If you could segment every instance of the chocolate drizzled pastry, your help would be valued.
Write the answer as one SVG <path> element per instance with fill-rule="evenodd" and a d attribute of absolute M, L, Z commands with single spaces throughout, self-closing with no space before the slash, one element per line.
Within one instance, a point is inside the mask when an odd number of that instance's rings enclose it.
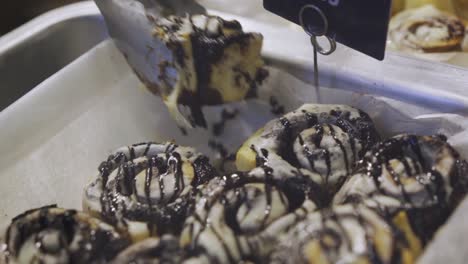
<path fill-rule="evenodd" d="M 296 264 L 305 263 L 379 263 L 383 264 L 398 263 L 414 263 L 421 250 L 421 245 L 410 230 L 399 229 L 386 219 L 367 207 L 354 205 L 346 205 L 327 209 L 308 215 L 306 219 L 298 224 L 285 236 L 281 239 L 281 243 L 273 252 L 270 263 L 292 263 Z"/>
<path fill-rule="evenodd" d="M 100 216 L 107 221 L 117 226 L 123 230 L 127 230 L 134 240 L 140 240 L 150 236 L 161 235 L 167 233 L 178 234 L 186 216 L 190 212 L 192 205 L 192 189 L 208 181 L 214 177 L 215 173 L 209 162 L 208 158 L 198 153 L 192 148 L 179 146 L 172 143 L 144 143 L 119 149 L 104 162 L 100 165 L 97 179 L 85 189 L 83 206 L 85 210 Z"/>
<path fill-rule="evenodd" d="M 14 218 L 6 233 L 6 251 L 5 251 L 7 263 L 104 263 L 109 261 L 119 252 L 130 244 L 130 239 L 120 234 L 111 226 L 101 221 L 86 214 L 72 210 L 59 209 L 54 206 L 50 206 L 28 211 Z"/>
<path fill-rule="evenodd" d="M 362 162 L 359 172 L 348 180 L 334 198 L 334 204 L 351 203 L 363 203 L 368 206 L 374 208 L 387 215 L 393 215 L 400 211 L 407 212 L 413 228 L 423 242 L 427 242 L 438 228 L 444 223 L 450 214 L 467 193 L 468 187 L 468 167 L 466 162 L 462 161 L 458 153 L 446 142 L 446 138 L 442 136 L 430 136 L 400 135 L 379 143 L 373 147 Z"/>
<path fill-rule="evenodd" d="M 111 263 L 114 264 L 148 264 L 152 263 L 156 264 L 160 263 L 169 264 L 173 264 L 180 263 L 183 256 L 182 252 L 180 249 L 178 241 L 175 237 L 166 235 L 160 238 L 149 238 L 135 244 L 129 247 L 120 253 Z"/>
<path fill-rule="evenodd" d="M 465 26 L 463 22 L 455 16 L 438 10 L 432 6 L 425 6 L 420 8 L 407 10 L 395 16 L 390 23 L 389 38 L 395 48 L 404 51 L 414 51 L 427 53 L 436 52 L 444 52 L 461 50 L 461 45 L 465 36 Z"/>
<path fill-rule="evenodd" d="M 263 68 L 264 64 L 260 54 L 264 38 L 258 33 L 244 33 L 240 24 L 236 21 L 228 21 L 216 16 L 194 15 L 185 17 L 178 17 L 172 16 L 158 20 L 155 35 L 165 43 L 173 55 L 173 60 L 160 63 L 160 74 L 159 78 L 162 84 L 159 90 L 155 92 L 161 95 L 170 112 L 177 122 L 183 127 L 199 126 L 206 127 L 206 122 L 200 107 L 207 105 L 214 105 L 243 100 L 250 94 L 254 94 L 257 87 L 268 76 L 267 71 Z M 182 109 L 177 105 L 183 105 L 188 107 Z"/>
<path fill-rule="evenodd" d="M 239 170 L 246 171 L 266 163 L 271 167 L 282 171 L 282 175 L 291 175 L 298 171 L 326 190 L 325 194 L 322 199 L 325 206 L 341 184 L 356 168 L 357 163 L 371 146 L 379 140 L 379 136 L 375 129 L 372 121 L 367 114 L 350 106 L 338 105 L 321 105 L 307 104 L 297 110 L 270 122 L 246 142 L 237 153 L 237 166 Z"/>
<path fill-rule="evenodd" d="M 249 174 L 239 173 L 215 179 L 199 190 L 195 212 L 185 222 L 181 238 L 181 244 L 188 254 L 186 263 L 238 263 L 242 261 L 249 261 L 255 263 L 260 263 L 264 261 L 275 245 L 280 234 L 285 232 L 309 213 L 315 210 L 316 206 L 311 196 L 312 188 L 306 184 L 303 177 L 287 178 L 277 174 L 281 172 L 265 167 L 253 169 Z"/>

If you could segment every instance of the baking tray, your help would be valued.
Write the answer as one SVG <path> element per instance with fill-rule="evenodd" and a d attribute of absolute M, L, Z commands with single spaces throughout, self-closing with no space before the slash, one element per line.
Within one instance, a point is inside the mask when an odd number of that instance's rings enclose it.
<path fill-rule="evenodd" d="M 0 112 L 40 83 L 103 40 L 109 37 L 103 20 L 94 2 L 90 1 L 70 5 L 56 9 L 38 17 L 0 38 Z"/>
<path fill-rule="evenodd" d="M 108 34 L 102 16 L 93 1 L 86 1 L 59 8 L 42 15 L 0 38 L 0 89 L 0 112 L 29 91 L 98 43 L 107 38 Z M 468 94 L 465 88 L 467 84 L 467 70 L 442 63 L 428 62 L 388 51 L 386 61 L 382 63 L 366 57 L 339 44 L 339 50 L 331 56 L 320 58 L 321 74 L 327 82 L 322 84 L 332 87 L 345 85 L 350 89 L 361 91 L 362 87 L 354 87 L 363 83 L 373 92 L 381 92 L 391 97 L 405 98 L 410 97 L 430 106 L 441 105 L 440 111 L 466 113 L 468 105 L 464 99 L 458 96 Z M 262 10 L 261 1 L 241 0 L 234 8 L 224 0 L 200 0 L 200 2 L 213 10 L 223 10 L 252 17 L 259 21 L 268 22 L 269 25 L 260 23 L 244 25 L 247 29 L 256 30 L 268 35 L 265 56 L 270 58 L 278 65 L 283 64 L 298 77 L 310 81 L 313 75 L 310 71 L 312 64 L 311 60 L 312 52 L 309 41 L 298 27 Z M 418 93 L 415 97 L 413 91 L 407 91 L 408 83 L 418 87 L 416 93 L 423 89 L 432 95 L 441 95 L 426 99 Z M 366 76 L 383 76 L 377 84 Z M 424 78 L 428 74 L 432 78 Z M 336 79 L 337 71 L 340 77 Z M 441 99 L 434 102 L 434 98 Z"/>
<path fill-rule="evenodd" d="M 158 141 L 174 139 L 180 144 L 193 145 L 205 152 L 211 151 L 206 145 L 210 133 L 200 130 L 194 131 L 190 137 L 183 136 L 169 116 L 166 109 L 160 100 L 148 92 L 137 79 L 111 41 L 105 41 L 51 77 L 0 113 L 0 169 L 0 188 L 3 195 L 0 205 L 0 230 L 8 224 L 11 218 L 27 209 L 55 203 L 67 208 L 81 208 L 81 196 L 83 188 L 96 173 L 97 166 L 115 149 L 123 145 L 146 141 Z M 336 98 L 344 98 L 369 110 L 385 109 L 387 103 L 400 100 L 406 102 L 404 112 L 409 114 L 416 112 L 420 114 L 419 129 L 426 129 L 426 125 L 433 124 L 432 116 L 446 111 L 453 118 L 442 126 L 427 126 L 427 133 L 443 133 L 460 132 L 457 124 L 466 121 L 463 116 L 468 112 L 467 93 L 463 88 L 468 85 L 467 72 L 460 68 L 437 64 L 431 64 L 391 54 L 383 64 L 343 48 L 331 57 L 321 58 L 321 82 L 327 95 L 321 102 L 347 103 Z M 264 55 L 269 64 L 286 70 L 301 80 L 294 83 L 278 81 L 277 85 L 294 86 L 312 81 L 312 58 L 306 56 L 311 50 L 309 43 L 302 33 L 255 22 L 244 18 L 221 13 L 224 17 L 239 19 L 246 29 L 261 31 L 265 36 Z M 460 250 L 468 237 L 466 229 L 453 230 L 454 226 L 460 226 L 461 217 L 454 217 L 422 258 L 421 263 L 439 263 L 451 257 L 450 264 L 467 258 L 468 251 Z M 227 140 L 235 133 L 249 134 L 271 117 L 266 105 L 253 103 L 249 105 L 240 104 L 242 125 L 227 128 L 226 143 L 231 148 L 238 146 L 242 140 Z M 406 131 L 415 124 L 400 122 L 398 126 L 390 126 L 390 134 Z M 454 252 L 430 250 L 437 247 L 439 243 L 450 243 Z M 378 126 L 389 126 L 388 119 L 376 120 Z M 218 109 L 208 109 L 208 118 L 216 116 Z M 460 215 L 468 206 L 465 201 L 455 215 Z M 462 154 L 468 158 L 468 146 L 463 146 Z M 307 94 L 318 93 L 312 89 Z M 451 241 L 443 240 L 450 235 Z M 372 102 L 372 98 L 383 99 Z"/>

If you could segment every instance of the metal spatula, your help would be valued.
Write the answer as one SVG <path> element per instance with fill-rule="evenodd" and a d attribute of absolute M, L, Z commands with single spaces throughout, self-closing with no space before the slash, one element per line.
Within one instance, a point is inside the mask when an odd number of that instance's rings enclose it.
<path fill-rule="evenodd" d="M 105 19 L 110 35 L 115 41 L 117 46 L 126 58 L 129 64 L 141 80 L 148 88 L 154 92 L 158 92 L 160 85 L 158 78 L 160 69 L 159 64 L 163 61 L 172 61 L 172 55 L 168 48 L 154 34 L 156 24 L 155 20 L 164 16 L 173 15 L 198 14 L 205 14 L 206 10 L 200 5 L 193 0 L 95 0 Z M 179 124 L 185 128 L 190 128 L 190 124 L 181 120 L 177 120 Z"/>

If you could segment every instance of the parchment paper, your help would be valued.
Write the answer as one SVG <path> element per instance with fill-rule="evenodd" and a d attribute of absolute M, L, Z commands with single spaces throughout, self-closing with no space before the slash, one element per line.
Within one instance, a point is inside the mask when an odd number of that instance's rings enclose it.
<path fill-rule="evenodd" d="M 261 100 L 229 105 L 240 110 L 238 118 L 227 123 L 223 137 L 213 138 L 210 131 L 200 130 L 193 131 L 189 136 L 183 136 L 167 112 L 161 100 L 145 90 L 130 69 L 111 41 L 106 41 L 42 84 L 3 112 L 0 116 L 0 147 L 1 151 L 0 168 L 0 188 L 2 195 L 0 202 L 0 227 L 6 227 L 12 217 L 28 209 L 50 204 L 57 204 L 64 207 L 80 209 L 83 188 L 97 172 L 98 165 L 114 150 L 121 146 L 139 142 L 175 140 L 180 144 L 191 145 L 213 156 L 213 152 L 207 145 L 209 140 L 216 139 L 233 151 L 251 134 L 274 116 L 270 112 L 270 105 Z M 355 91 L 343 91 L 347 87 L 322 88 L 318 91 L 312 86 L 299 80 L 287 73 L 271 68 L 271 76 L 261 89 L 261 97 L 267 99 L 273 94 L 289 111 L 305 103 L 315 102 L 348 104 L 362 109 L 370 114 L 382 135 L 389 136 L 404 132 L 423 134 L 443 133 L 449 136 L 449 140 L 464 156 L 468 158 L 468 120 L 457 114 L 438 114 L 437 110 L 417 106 L 413 104 Z M 421 263 L 440 263 L 450 258 L 450 263 L 462 263 L 468 256 L 466 250 L 462 250 L 468 238 L 466 229 L 462 224 L 466 215 L 466 201 L 430 247 Z M 221 107 L 206 108 L 207 118 L 213 123 L 219 120 Z"/>

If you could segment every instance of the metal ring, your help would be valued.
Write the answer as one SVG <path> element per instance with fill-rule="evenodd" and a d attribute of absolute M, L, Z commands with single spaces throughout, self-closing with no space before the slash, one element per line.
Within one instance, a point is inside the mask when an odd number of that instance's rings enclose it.
<path fill-rule="evenodd" d="M 316 6 L 311 4 L 307 4 L 302 7 L 299 13 L 299 21 L 301 26 L 306 33 L 310 36 L 321 36 L 325 35 L 328 31 L 328 20 L 322 10 Z M 310 32 L 306 26 L 303 18 L 304 14 L 307 9 L 312 9 L 316 11 L 321 17 L 324 23 L 324 26 L 323 31 L 318 33 L 314 32 Z"/>
<path fill-rule="evenodd" d="M 325 36 L 328 41 L 330 45 L 330 49 L 326 50 L 319 44 L 317 40 L 317 36 L 312 35 L 311 38 L 311 42 L 313 46 L 317 49 L 317 52 L 323 55 L 329 55 L 333 53 L 336 50 L 337 46 L 335 39 L 327 36 Z"/>

